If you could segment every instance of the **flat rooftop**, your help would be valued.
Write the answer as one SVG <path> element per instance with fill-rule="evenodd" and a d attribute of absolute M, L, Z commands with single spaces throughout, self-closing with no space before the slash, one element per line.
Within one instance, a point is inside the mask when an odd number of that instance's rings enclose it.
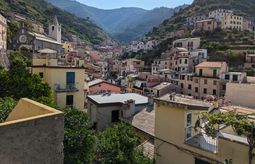
<path fill-rule="evenodd" d="M 164 82 L 163 83 L 159 83 L 161 84 L 155 86 L 154 88 L 153 86 L 153 89 L 160 90 L 171 85 L 172 85 L 172 83 Z"/>
<path fill-rule="evenodd" d="M 135 101 L 135 105 L 147 104 L 148 102 L 148 98 L 144 96 L 134 93 L 116 94 L 109 94 L 105 93 L 107 94 L 95 95 L 91 95 L 87 96 L 89 100 L 91 100 L 97 103 L 98 104 L 111 104 L 120 103 L 124 104 L 125 102 L 129 100 L 133 100 Z"/>
<path fill-rule="evenodd" d="M 206 102 L 205 101 L 197 100 L 192 97 L 184 95 L 177 94 L 175 95 L 175 99 L 170 99 L 170 95 L 172 94 L 167 94 L 161 97 L 156 99 L 156 100 L 168 102 L 173 103 L 185 105 L 190 106 L 204 107 L 208 108 L 212 106 L 212 103 Z"/>

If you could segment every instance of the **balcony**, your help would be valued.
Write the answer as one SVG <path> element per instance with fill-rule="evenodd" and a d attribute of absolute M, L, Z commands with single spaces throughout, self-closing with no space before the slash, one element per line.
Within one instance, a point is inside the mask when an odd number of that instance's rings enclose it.
<path fill-rule="evenodd" d="M 74 83 L 75 84 L 69 84 L 63 85 L 59 84 L 55 84 L 55 91 L 59 93 L 64 92 L 78 92 L 79 90 L 76 86 L 78 85 Z"/>
<path fill-rule="evenodd" d="M 187 144 L 194 147 L 207 151 L 213 153 L 217 153 L 217 138 L 213 138 L 206 135 L 205 133 L 201 132 L 185 142 Z"/>

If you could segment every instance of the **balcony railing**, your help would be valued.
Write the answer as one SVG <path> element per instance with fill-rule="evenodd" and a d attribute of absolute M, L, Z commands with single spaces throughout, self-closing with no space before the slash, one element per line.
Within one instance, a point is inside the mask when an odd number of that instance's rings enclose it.
<path fill-rule="evenodd" d="M 55 84 L 55 91 L 58 92 L 77 92 L 80 90 L 76 87 L 77 85 L 75 83 L 73 84 L 69 84 L 63 85 L 59 84 Z"/>
<path fill-rule="evenodd" d="M 218 145 L 217 138 L 213 138 L 207 135 L 203 132 L 201 132 L 195 135 L 191 138 L 185 142 L 187 144 L 191 146 L 193 146 L 201 149 L 207 151 L 214 153 L 217 153 L 217 149 Z"/>

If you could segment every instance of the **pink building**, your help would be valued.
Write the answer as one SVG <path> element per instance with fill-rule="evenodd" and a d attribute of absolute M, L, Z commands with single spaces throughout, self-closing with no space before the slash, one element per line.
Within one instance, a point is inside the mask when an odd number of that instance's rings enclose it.
<path fill-rule="evenodd" d="M 247 31 L 252 32 L 255 30 L 255 26 L 254 22 L 251 21 L 247 19 L 244 19 L 243 22 L 243 29 Z"/>
<path fill-rule="evenodd" d="M 121 93 L 121 87 L 119 86 L 108 82 L 100 79 L 95 79 L 97 80 L 94 80 L 88 83 L 88 90 L 84 90 L 88 92 L 87 93 L 91 95 L 98 94 L 108 91 L 108 92 L 110 91 L 112 93 Z"/>
<path fill-rule="evenodd" d="M 195 24 L 195 31 L 211 31 L 211 32 L 218 28 L 218 24 L 215 19 L 207 19 L 205 20 L 197 21 Z"/>
<path fill-rule="evenodd" d="M 181 29 L 171 32 L 168 34 L 170 38 L 180 38 L 184 36 L 187 31 L 187 29 Z"/>

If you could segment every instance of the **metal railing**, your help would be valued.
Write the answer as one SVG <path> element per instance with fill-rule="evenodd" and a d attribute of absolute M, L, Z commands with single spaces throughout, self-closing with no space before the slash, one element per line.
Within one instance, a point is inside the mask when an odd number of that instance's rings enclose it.
<path fill-rule="evenodd" d="M 218 147 L 218 141 L 217 137 L 215 138 L 213 138 L 207 135 L 205 132 L 201 131 L 200 132 L 196 134 L 185 142 L 187 144 L 192 146 L 197 147 L 204 150 L 214 153 L 217 153 Z M 195 134 L 194 133 L 194 132 L 191 133 Z M 194 130 L 193 128 L 192 132 L 193 130 Z"/>
<path fill-rule="evenodd" d="M 59 84 L 55 84 L 55 91 L 58 92 L 76 92 L 80 90 L 77 88 L 77 84 L 73 83 L 74 84 L 69 84 L 63 85 Z"/>

